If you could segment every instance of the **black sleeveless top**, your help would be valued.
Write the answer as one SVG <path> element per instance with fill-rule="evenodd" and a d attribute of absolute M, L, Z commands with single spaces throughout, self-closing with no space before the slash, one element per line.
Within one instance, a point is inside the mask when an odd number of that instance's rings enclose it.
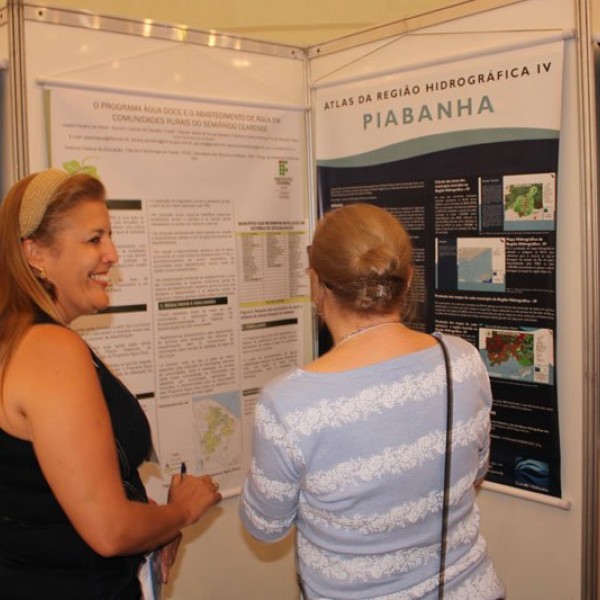
<path fill-rule="evenodd" d="M 104 558 L 92 550 L 75 531 L 44 478 L 31 443 L 14 437 L 0 429 L 0 599 L 5 600 L 37 600 L 44 598 L 67 600 L 138 600 L 141 595 L 137 573 L 144 555 Z M 90 349 L 110 415 L 118 453 L 122 480 L 128 499 L 147 502 L 147 496 L 137 470 L 138 466 L 148 457 L 151 445 L 150 429 L 146 417 L 137 400 L 109 370 Z M 77 452 L 78 432 L 73 432 L 72 440 L 73 452 Z M 54 321 L 44 315 L 36 319 L 37 323 Z"/>

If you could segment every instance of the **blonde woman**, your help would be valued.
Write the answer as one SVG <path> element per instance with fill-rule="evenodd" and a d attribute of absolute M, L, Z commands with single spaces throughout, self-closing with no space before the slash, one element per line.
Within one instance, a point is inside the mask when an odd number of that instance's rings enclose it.
<path fill-rule="evenodd" d="M 298 369 L 265 387 L 257 407 L 253 463 L 243 491 L 240 509 L 245 528 L 257 539 L 274 542 L 296 527 L 297 560 L 304 598 L 351 599 L 434 599 L 438 597 L 444 476 L 447 392 L 445 362 L 440 345 L 433 336 L 412 330 L 401 321 L 413 272 L 411 243 L 406 231 L 389 212 L 371 205 L 357 204 L 330 211 L 318 224 L 308 253 L 313 301 L 333 337 L 334 348 L 303 369 Z M 486 371 L 475 347 L 457 337 L 442 336 L 450 357 L 454 379 L 454 429 L 444 590 L 447 598 L 470 600 L 496 600 L 505 594 L 480 537 L 474 487 L 486 473 L 489 443 L 490 386 Z"/>

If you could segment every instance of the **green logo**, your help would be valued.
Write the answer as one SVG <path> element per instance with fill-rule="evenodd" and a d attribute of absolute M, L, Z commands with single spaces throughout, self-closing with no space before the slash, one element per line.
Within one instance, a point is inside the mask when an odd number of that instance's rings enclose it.
<path fill-rule="evenodd" d="M 73 160 L 63 163 L 62 165 L 65 171 L 71 175 L 79 173 L 84 173 L 92 176 L 97 178 L 98 176 L 97 168 L 92 165 L 85 165 L 85 158 L 80 164 L 77 160 Z"/>
<path fill-rule="evenodd" d="M 288 168 L 288 161 L 286 160 L 279 160 L 278 162 L 278 166 L 279 176 L 282 177 L 286 175 L 289 169 Z"/>

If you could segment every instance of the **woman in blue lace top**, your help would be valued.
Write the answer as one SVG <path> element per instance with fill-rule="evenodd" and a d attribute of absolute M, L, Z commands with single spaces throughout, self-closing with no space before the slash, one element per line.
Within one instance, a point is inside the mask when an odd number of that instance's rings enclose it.
<path fill-rule="evenodd" d="M 305 599 L 436 599 L 439 581 L 447 390 L 443 353 L 436 338 L 405 326 L 401 320 L 413 274 L 411 241 L 403 227 L 391 213 L 371 205 L 355 204 L 331 211 L 318 223 L 309 252 L 309 270 L 313 301 L 322 320 L 330 330 L 334 343 L 331 350 L 304 368 L 294 370 L 265 387 L 257 407 L 254 440 L 254 456 L 239 508 L 244 525 L 254 537 L 267 542 L 276 541 L 296 529 L 297 563 Z M 445 598 L 472 600 L 496 600 L 505 594 L 479 533 L 479 518 L 475 500 L 475 486 L 485 475 L 488 457 L 491 397 L 488 375 L 475 347 L 457 337 L 443 336 L 453 366 L 454 422 L 445 580 Z"/>

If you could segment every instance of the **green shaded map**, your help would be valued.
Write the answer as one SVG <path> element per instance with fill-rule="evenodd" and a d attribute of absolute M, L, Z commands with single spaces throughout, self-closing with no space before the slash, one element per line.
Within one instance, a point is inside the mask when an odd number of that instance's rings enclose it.
<path fill-rule="evenodd" d="M 225 395 L 216 394 L 212 397 L 193 399 L 194 428 L 194 451 L 198 472 L 204 472 L 216 474 L 230 471 L 239 468 L 242 454 L 242 447 L 241 424 L 240 419 L 232 407 L 233 401 Z"/>
<path fill-rule="evenodd" d="M 520 217 L 530 217 L 535 211 L 543 208 L 542 183 L 537 183 L 528 185 L 510 185 L 508 194 L 505 197 L 505 211 L 512 210 Z"/>
<path fill-rule="evenodd" d="M 235 422 L 233 418 L 224 412 L 222 408 L 214 406 L 209 406 L 206 412 L 207 427 L 200 440 L 200 447 L 203 454 L 208 455 L 212 455 L 221 444 L 224 438 L 231 437 L 235 429 Z"/>

